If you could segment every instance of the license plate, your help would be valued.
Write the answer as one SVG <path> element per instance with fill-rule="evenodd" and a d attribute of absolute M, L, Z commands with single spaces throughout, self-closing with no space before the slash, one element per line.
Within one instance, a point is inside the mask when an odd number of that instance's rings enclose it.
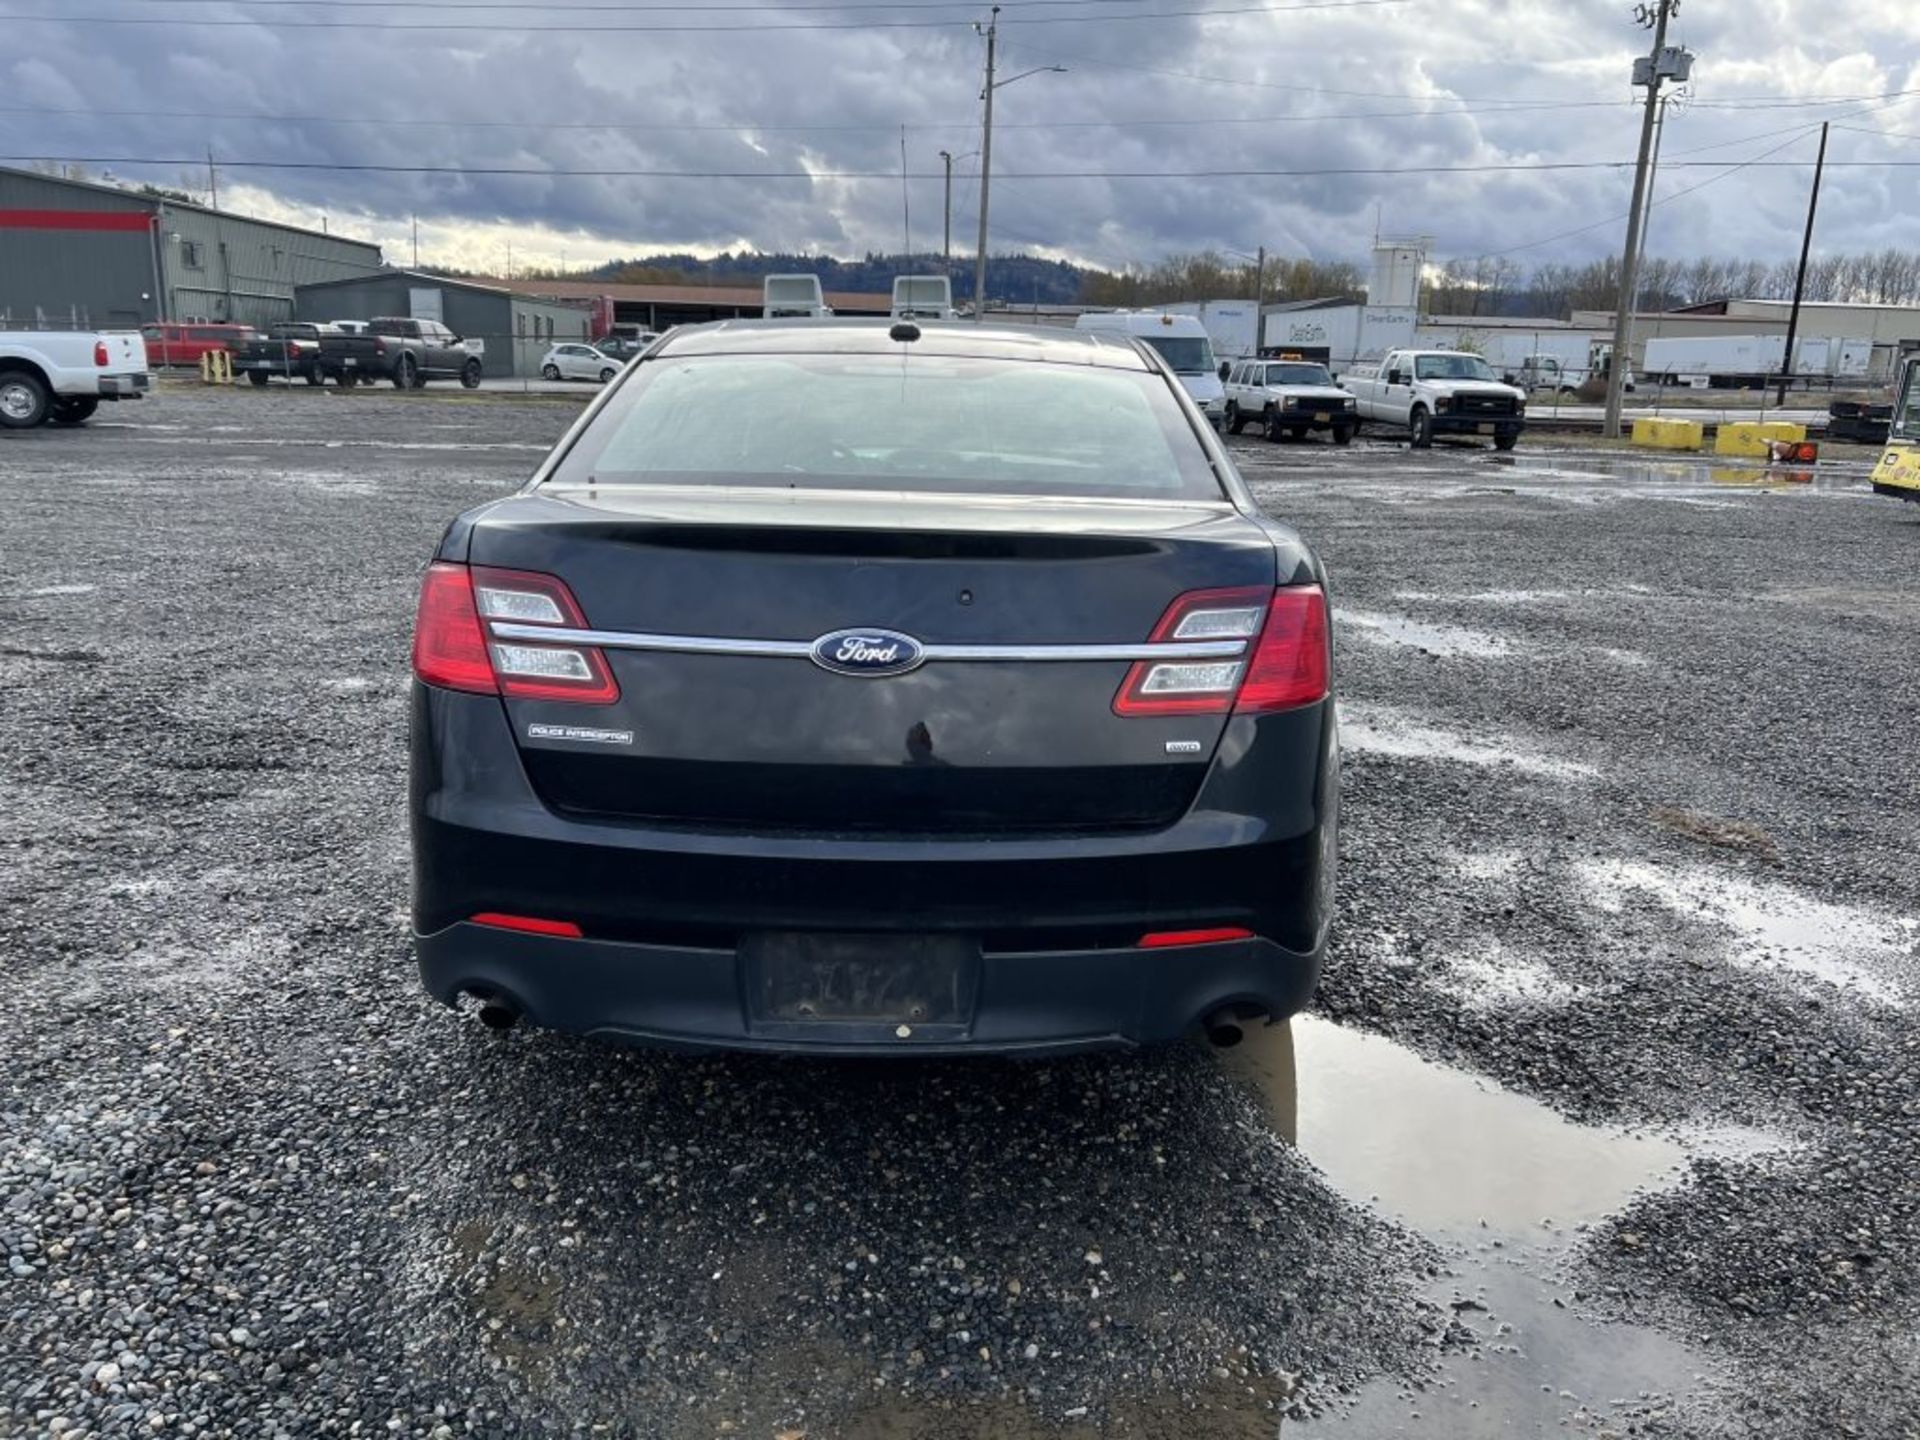
<path fill-rule="evenodd" d="M 923 1026 L 965 1024 L 972 1019 L 981 963 L 979 942 L 962 937 L 930 935 L 867 935 L 765 932 L 748 935 L 739 947 L 746 992 L 756 1020 L 780 1024 L 847 1023 Z"/>
<path fill-rule="evenodd" d="M 1328 423 L 1331 417 L 1329 412 L 1316 412 L 1314 416 L 1315 422 L 1323 424 Z"/>
<path fill-rule="evenodd" d="M 1484 435 L 1492 435 L 1496 433 L 1497 429 L 1496 425 L 1489 423 L 1480 423 L 1477 428 L 1478 433 Z"/>

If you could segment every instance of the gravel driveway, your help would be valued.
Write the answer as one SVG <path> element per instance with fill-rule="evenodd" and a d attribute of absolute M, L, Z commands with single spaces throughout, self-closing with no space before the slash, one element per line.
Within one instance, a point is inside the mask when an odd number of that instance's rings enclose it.
<path fill-rule="evenodd" d="M 415 575 L 448 516 L 518 483 L 582 399 L 177 388 L 75 430 L 8 435 L 0 445 L 0 949 L 13 982 L 0 1141 L 0 1435 L 1208 1436 L 1594 1433 L 1680 1435 L 1916 1434 L 1920 1132 L 1913 716 L 1920 711 L 1920 514 L 1867 496 L 1857 461 L 1780 492 L 1596 454 L 1234 443 L 1263 500 L 1320 547 L 1338 586 L 1346 780 L 1339 936 L 1317 1014 L 1221 1055 L 1197 1048 L 1062 1063 L 830 1064 L 651 1056 L 521 1031 L 499 1038 L 419 993 L 406 932 L 404 674 Z"/>

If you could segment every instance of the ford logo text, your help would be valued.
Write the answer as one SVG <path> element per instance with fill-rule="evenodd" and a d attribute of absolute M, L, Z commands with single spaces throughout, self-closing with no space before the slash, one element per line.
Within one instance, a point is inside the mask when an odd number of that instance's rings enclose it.
<path fill-rule="evenodd" d="M 866 677 L 878 677 L 902 674 L 917 668 L 925 658 L 924 648 L 920 642 L 906 635 L 887 630 L 867 629 L 836 631 L 821 637 L 812 644 L 810 655 L 815 664 L 835 673 Z"/>

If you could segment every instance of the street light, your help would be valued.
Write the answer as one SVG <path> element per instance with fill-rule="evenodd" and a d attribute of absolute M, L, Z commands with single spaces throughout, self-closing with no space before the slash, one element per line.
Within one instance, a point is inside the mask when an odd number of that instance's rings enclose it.
<path fill-rule="evenodd" d="M 1036 74 L 1045 73 L 1066 73 L 1066 67 L 1058 65 L 1038 66 L 1002 80 L 995 80 L 997 32 L 997 17 L 1001 7 L 997 4 L 991 8 L 989 23 L 984 32 L 987 42 L 986 77 L 982 92 L 984 107 L 981 179 L 974 299 L 974 323 L 982 323 L 984 319 L 988 237 L 993 97 L 996 90 Z"/>

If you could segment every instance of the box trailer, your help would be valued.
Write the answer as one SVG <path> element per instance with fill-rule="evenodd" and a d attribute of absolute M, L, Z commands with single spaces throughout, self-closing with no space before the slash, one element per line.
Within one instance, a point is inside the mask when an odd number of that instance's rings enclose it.
<path fill-rule="evenodd" d="M 946 276 L 899 276 L 894 279 L 890 314 L 893 319 L 917 319 L 950 320 L 955 318 L 950 281 Z"/>
<path fill-rule="evenodd" d="M 1706 335 L 1651 338 L 1646 342 L 1642 372 L 1657 383 L 1702 388 L 1757 388 L 1778 379 L 1784 367 L 1787 340 L 1781 335 Z M 1872 341 L 1854 338 L 1808 336 L 1797 338 L 1792 373 L 1796 379 L 1837 379 L 1865 377 L 1872 357 Z"/>

